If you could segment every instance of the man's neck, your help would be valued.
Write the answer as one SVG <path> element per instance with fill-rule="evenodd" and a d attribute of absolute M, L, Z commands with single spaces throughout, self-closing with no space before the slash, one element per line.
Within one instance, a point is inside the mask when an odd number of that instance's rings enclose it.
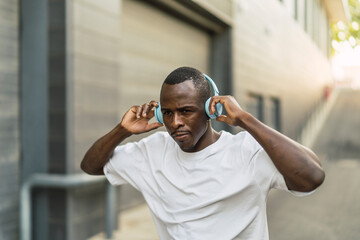
<path fill-rule="evenodd" d="M 200 151 L 212 144 L 216 142 L 219 138 L 220 137 L 220 133 L 216 131 L 212 128 L 211 123 L 209 123 L 209 125 L 206 131 L 200 139 L 198 143 L 198 149 L 195 151 Z"/>

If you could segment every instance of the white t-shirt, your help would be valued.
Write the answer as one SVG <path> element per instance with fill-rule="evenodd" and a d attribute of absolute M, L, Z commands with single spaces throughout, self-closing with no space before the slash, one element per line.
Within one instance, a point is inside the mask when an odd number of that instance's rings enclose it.
<path fill-rule="evenodd" d="M 186 240 L 220 240 L 241 239 L 252 240 L 268 239 L 268 235 L 266 211 L 266 199 L 270 189 L 275 188 L 288 191 L 283 177 L 278 171 L 271 160 L 263 149 L 249 133 L 241 132 L 235 135 L 223 131 L 217 141 L 201 151 L 193 153 L 183 152 L 167 132 L 158 132 L 135 143 L 129 143 L 116 147 L 113 156 L 104 168 L 104 173 L 111 184 L 116 185 L 129 183 L 142 193 L 151 211 L 160 239 L 165 240 L 173 239 Z"/>

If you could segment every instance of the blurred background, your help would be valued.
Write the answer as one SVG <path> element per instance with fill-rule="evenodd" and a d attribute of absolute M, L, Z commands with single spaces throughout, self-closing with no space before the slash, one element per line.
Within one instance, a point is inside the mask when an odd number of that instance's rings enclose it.
<path fill-rule="evenodd" d="M 158 99 L 162 82 L 171 71 L 180 66 L 192 66 L 214 78 L 221 94 L 233 94 L 242 107 L 268 125 L 311 148 L 321 157 L 327 176 L 324 185 L 310 197 L 298 198 L 279 192 L 271 192 L 268 201 L 268 215 L 270 239 L 360 239 L 360 227 L 360 97 L 360 4 L 357 0 L 102 0 L 0 0 L 0 239 L 53 239 L 57 240 L 106 239 L 158 239 L 148 210 L 140 193 L 128 185 L 111 188 L 103 177 L 86 176 L 79 168 L 83 155 L 93 142 L 113 128 L 130 106 Z M 214 123 L 215 128 L 236 132 L 241 130 Z M 127 139 L 133 142 L 144 135 Z"/>

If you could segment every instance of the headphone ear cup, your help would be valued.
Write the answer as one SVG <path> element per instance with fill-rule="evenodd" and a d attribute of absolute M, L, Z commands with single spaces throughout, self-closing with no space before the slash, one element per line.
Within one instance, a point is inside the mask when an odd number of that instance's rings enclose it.
<path fill-rule="evenodd" d="M 216 108 L 215 113 L 216 117 L 220 116 L 221 114 L 222 116 L 223 109 L 223 105 L 221 103 L 217 103 L 215 106 L 215 110 Z"/>
<path fill-rule="evenodd" d="M 205 103 L 205 109 L 207 116 L 211 119 L 215 119 L 222 114 L 223 110 L 223 105 L 221 103 L 217 103 L 215 106 L 215 112 L 214 114 L 210 114 L 210 109 L 209 107 L 211 98 L 208 98 L 206 102 Z"/>
<path fill-rule="evenodd" d="M 161 124 L 163 124 L 163 115 L 162 115 L 160 103 L 158 103 L 158 107 L 155 107 L 154 113 L 157 121 Z"/>
<path fill-rule="evenodd" d="M 205 111 L 208 117 L 212 119 L 215 119 L 212 117 L 214 116 L 210 114 L 209 110 L 209 106 L 211 98 L 208 98 L 206 102 L 205 103 Z"/>

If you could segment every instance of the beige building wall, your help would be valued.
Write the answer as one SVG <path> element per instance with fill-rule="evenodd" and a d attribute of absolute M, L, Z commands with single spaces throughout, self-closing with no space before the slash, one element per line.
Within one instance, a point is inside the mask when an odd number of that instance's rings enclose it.
<path fill-rule="evenodd" d="M 85 152 L 89 147 L 97 138 L 110 130 L 118 122 L 118 97 L 119 75 L 120 71 L 119 62 L 120 17 L 121 7 L 121 1 L 105 0 L 100 1 L 94 0 L 74 0 L 68 2 L 67 11 L 68 15 L 67 20 L 67 40 L 68 60 L 67 64 L 68 94 L 68 140 L 67 145 L 69 149 L 68 154 L 68 158 L 69 164 L 68 169 L 70 172 L 79 171 L 80 162 Z"/>
<path fill-rule="evenodd" d="M 284 5 L 278 1 L 248 1 L 246 8 L 242 7 L 240 0 L 235 10 L 234 32 L 233 36 L 234 48 L 234 80 L 234 95 L 244 107 L 247 103 L 249 94 L 258 94 L 264 97 L 264 100 L 274 97 L 280 99 L 282 131 L 291 137 L 296 138 L 300 125 L 306 120 L 307 114 L 321 96 L 324 84 L 332 80 L 330 65 L 326 56 L 303 29 L 302 22 L 298 22 L 289 15 Z M 265 117 L 264 122 L 269 121 Z"/>

